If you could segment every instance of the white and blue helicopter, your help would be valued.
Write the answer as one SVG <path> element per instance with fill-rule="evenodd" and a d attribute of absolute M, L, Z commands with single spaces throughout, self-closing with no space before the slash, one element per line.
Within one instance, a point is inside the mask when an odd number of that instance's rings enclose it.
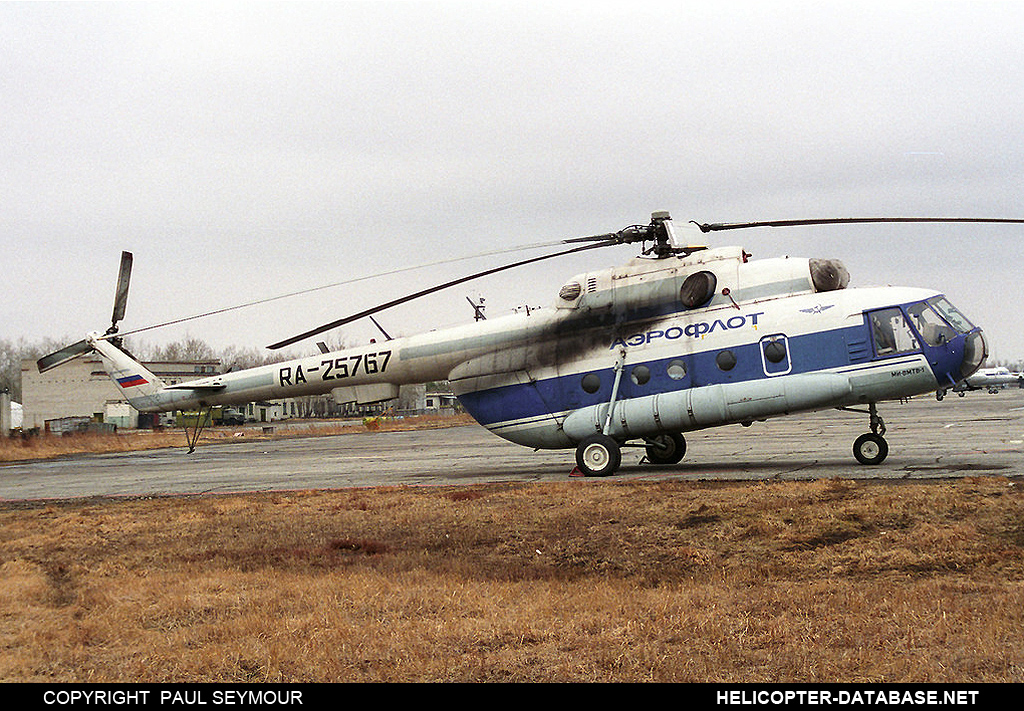
<path fill-rule="evenodd" d="M 983 333 L 940 292 L 906 287 L 848 288 L 849 274 L 840 262 L 830 259 L 775 258 L 754 260 L 740 247 L 682 246 L 668 212 L 655 212 L 650 223 L 607 234 L 566 240 L 573 247 L 451 281 L 324 325 L 270 346 L 278 349 L 415 298 L 489 274 L 560 255 L 606 246 L 641 243 L 642 254 L 624 265 L 576 275 L 559 289 L 552 306 L 490 319 L 478 318 L 466 325 L 334 351 L 263 366 L 172 385 L 165 384 L 125 350 L 117 328 L 124 315 L 133 256 L 123 253 L 111 327 L 37 361 L 40 372 L 95 350 L 127 401 L 140 412 L 165 412 L 331 393 L 337 402 L 372 403 L 396 398 L 401 385 L 447 380 L 467 412 L 487 429 L 511 442 L 537 449 L 575 449 L 577 469 L 586 476 L 608 476 L 620 469 L 623 446 L 643 446 L 648 463 L 677 464 L 686 453 L 685 432 L 835 407 L 868 415 L 870 431 L 855 440 L 852 453 L 864 465 L 880 464 L 889 452 L 877 403 L 928 393 L 944 395 L 979 369 L 988 354 Z M 1024 222 L 1020 220 L 976 218 L 840 218 L 698 225 L 703 232 L 759 227 L 870 222 Z M 199 434 L 198 426 L 187 438 L 191 453 Z"/>

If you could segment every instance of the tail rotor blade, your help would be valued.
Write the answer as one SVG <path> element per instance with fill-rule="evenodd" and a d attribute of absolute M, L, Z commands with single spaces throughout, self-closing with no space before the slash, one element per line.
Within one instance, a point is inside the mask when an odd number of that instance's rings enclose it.
<path fill-rule="evenodd" d="M 86 340 L 82 340 L 41 358 L 37 362 L 37 366 L 40 373 L 47 371 L 93 350 L 92 345 Z"/>
<path fill-rule="evenodd" d="M 121 260 L 112 316 L 111 328 L 116 331 L 117 323 L 123 319 L 125 314 L 133 259 L 132 253 L 124 251 L 121 256 Z"/>

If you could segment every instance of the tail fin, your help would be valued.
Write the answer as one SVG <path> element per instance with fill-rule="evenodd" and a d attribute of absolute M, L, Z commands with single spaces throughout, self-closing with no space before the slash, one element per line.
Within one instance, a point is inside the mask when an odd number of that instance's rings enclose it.
<path fill-rule="evenodd" d="M 165 386 L 163 381 L 117 344 L 93 332 L 86 339 L 89 344 L 101 357 L 108 373 L 127 401 L 139 411 L 148 411 L 158 404 L 159 397 Z"/>

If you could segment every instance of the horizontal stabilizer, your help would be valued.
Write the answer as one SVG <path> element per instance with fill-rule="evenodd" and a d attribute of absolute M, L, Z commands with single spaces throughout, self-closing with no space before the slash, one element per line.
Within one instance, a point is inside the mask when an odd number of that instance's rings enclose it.
<path fill-rule="evenodd" d="M 225 389 L 226 386 L 222 383 L 192 384 L 188 382 L 184 382 L 166 386 L 166 390 L 185 390 L 211 392 L 219 391 Z"/>
<path fill-rule="evenodd" d="M 62 364 L 87 353 L 93 350 L 93 347 L 88 340 L 82 340 L 41 358 L 37 362 L 37 366 L 40 373 L 45 372 Z"/>

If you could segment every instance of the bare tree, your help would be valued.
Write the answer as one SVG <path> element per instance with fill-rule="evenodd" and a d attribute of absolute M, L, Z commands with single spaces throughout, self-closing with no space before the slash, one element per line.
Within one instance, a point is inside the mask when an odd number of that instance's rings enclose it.
<path fill-rule="evenodd" d="M 23 336 L 15 341 L 8 339 L 0 339 L 0 390 L 7 389 L 11 394 L 12 399 L 17 402 L 22 402 L 22 394 L 21 373 L 22 361 L 26 359 L 37 359 L 46 354 L 59 349 L 71 341 L 70 339 L 59 340 L 45 339 L 37 343 L 30 343 Z"/>
<path fill-rule="evenodd" d="M 146 359 L 156 361 L 190 361 L 213 360 L 217 359 L 214 349 L 203 340 L 193 337 L 187 337 L 181 340 L 155 347 L 147 354 Z"/>

